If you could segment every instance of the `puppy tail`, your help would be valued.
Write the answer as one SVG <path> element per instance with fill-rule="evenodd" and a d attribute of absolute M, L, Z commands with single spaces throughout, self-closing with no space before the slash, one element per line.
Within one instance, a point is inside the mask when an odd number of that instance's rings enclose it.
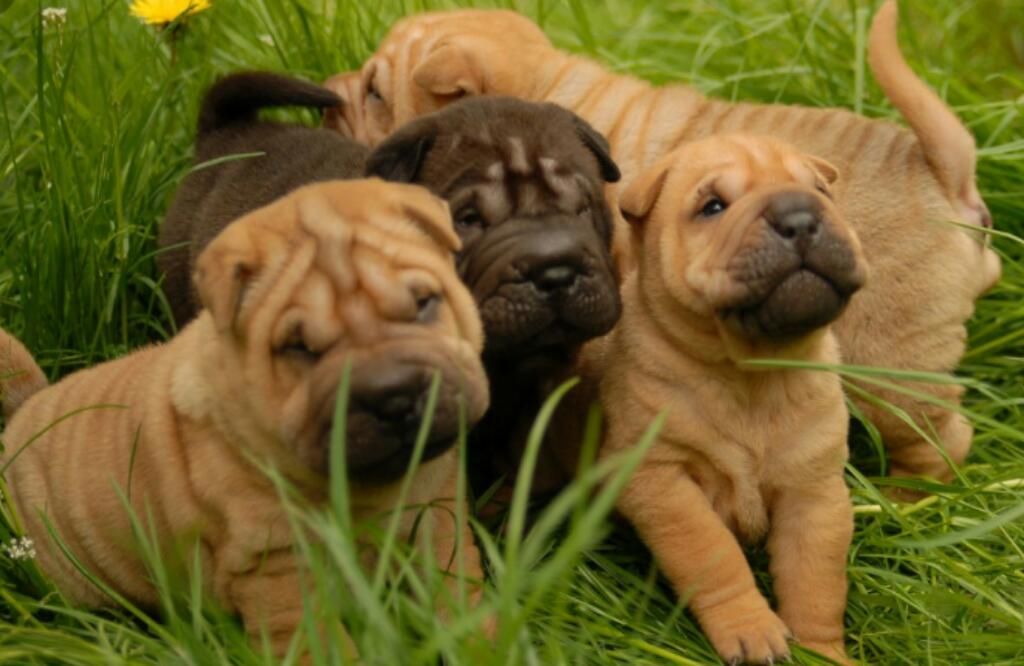
<path fill-rule="evenodd" d="M 0 405 L 4 417 L 7 421 L 27 399 L 48 385 L 48 381 L 39 366 L 23 344 L 4 330 L 0 328 Z"/>
<path fill-rule="evenodd" d="M 897 37 L 898 11 L 896 0 L 886 0 L 877 13 L 872 24 L 869 37 L 868 58 L 872 72 L 887 97 L 909 123 L 921 144 L 925 157 L 939 182 L 964 215 L 966 221 L 972 221 L 987 227 L 991 226 L 991 219 L 978 191 L 975 180 L 976 148 L 974 139 L 957 116 L 909 67 L 900 50 Z"/>
<path fill-rule="evenodd" d="M 199 115 L 198 132 L 200 136 L 231 125 L 248 124 L 255 121 L 260 109 L 269 107 L 296 106 L 320 108 L 330 108 L 340 106 L 343 102 L 335 93 L 321 86 L 305 81 L 267 72 L 241 72 L 221 78 L 207 91 Z"/>

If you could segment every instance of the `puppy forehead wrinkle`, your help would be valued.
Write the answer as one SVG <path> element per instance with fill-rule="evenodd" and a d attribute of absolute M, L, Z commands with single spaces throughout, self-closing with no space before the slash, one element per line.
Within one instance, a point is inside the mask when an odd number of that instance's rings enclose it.
<path fill-rule="evenodd" d="M 561 204 L 566 202 L 564 200 L 572 196 L 577 188 L 572 187 L 578 183 L 570 176 L 558 173 L 558 163 L 556 159 L 548 157 L 541 157 L 538 161 L 544 181 L 552 192 L 558 196 Z"/>
<path fill-rule="evenodd" d="M 302 323 L 304 333 L 311 342 L 318 345 L 326 344 L 344 333 L 344 325 L 340 318 L 336 303 L 339 299 L 339 295 L 329 278 L 319 271 L 313 270 L 308 275 L 306 279 L 297 285 L 293 298 L 296 307 L 289 308 L 281 318 L 278 326 L 286 326 L 290 330 L 296 323 Z M 278 332 L 288 334 L 288 330 Z"/>
<path fill-rule="evenodd" d="M 818 178 L 818 174 L 800 157 L 796 155 L 789 154 L 782 157 L 783 164 L 788 175 L 792 176 L 796 181 L 813 185 Z"/>
<path fill-rule="evenodd" d="M 424 59 L 436 46 L 439 40 L 436 36 L 425 35 L 423 28 L 416 28 L 404 42 L 402 51 L 399 58 L 402 63 L 402 67 L 410 67 Z M 407 68 L 401 71 L 409 71 Z"/>
<path fill-rule="evenodd" d="M 357 291 L 342 301 L 341 312 L 345 325 L 345 329 L 350 335 L 351 341 L 360 346 L 368 346 L 380 341 L 380 321 L 371 298 L 361 291 Z"/>
<path fill-rule="evenodd" d="M 344 292 L 354 288 L 355 278 L 347 259 L 351 251 L 353 232 L 351 224 L 337 213 L 322 195 L 303 197 L 299 200 L 300 224 L 305 231 L 312 236 L 317 244 L 317 265 L 335 281 Z"/>
<path fill-rule="evenodd" d="M 489 180 L 496 181 L 503 181 L 505 177 L 505 170 L 504 165 L 500 162 L 493 162 L 486 170 L 486 175 Z"/>
<path fill-rule="evenodd" d="M 451 272 L 454 261 L 452 253 L 440 251 L 434 243 L 429 248 L 421 241 L 427 239 L 426 234 L 420 229 L 414 227 L 406 220 L 396 219 L 395 224 L 403 225 L 408 229 L 407 233 L 398 234 L 384 232 L 372 227 L 366 227 L 356 240 L 359 245 L 364 244 L 371 248 L 398 270 L 415 267 L 431 271 L 439 275 L 446 271 Z"/>
<path fill-rule="evenodd" d="M 520 137 L 511 136 L 507 138 L 506 143 L 508 149 L 507 160 L 509 168 L 514 174 L 526 176 L 531 174 L 533 170 L 527 155 L 525 144 Z"/>
<path fill-rule="evenodd" d="M 752 142 L 736 143 L 737 146 L 744 156 L 747 165 L 750 170 L 754 170 L 758 166 L 770 164 L 774 161 L 770 147 L 765 142 L 752 141 Z"/>
<path fill-rule="evenodd" d="M 383 92 L 386 96 L 391 89 L 391 78 L 392 70 L 389 59 L 384 59 L 376 69 L 376 87 L 379 92 Z"/>
<path fill-rule="evenodd" d="M 508 192 L 504 184 L 504 178 L 500 181 L 492 182 L 481 184 L 477 189 L 477 198 L 478 204 L 487 218 L 492 220 L 503 219 L 508 215 L 510 206 Z"/>
<path fill-rule="evenodd" d="M 728 197 L 733 200 L 740 198 L 746 192 L 750 189 L 750 172 L 749 168 L 733 168 L 727 170 L 718 177 L 715 182 L 715 186 L 723 195 Z"/>
<path fill-rule="evenodd" d="M 357 273 L 360 287 L 371 296 L 370 301 L 375 307 L 375 313 L 389 319 L 399 316 L 413 304 L 407 290 L 396 274 L 387 257 L 383 255 L 375 248 L 360 244 L 353 253 L 352 260 Z"/>

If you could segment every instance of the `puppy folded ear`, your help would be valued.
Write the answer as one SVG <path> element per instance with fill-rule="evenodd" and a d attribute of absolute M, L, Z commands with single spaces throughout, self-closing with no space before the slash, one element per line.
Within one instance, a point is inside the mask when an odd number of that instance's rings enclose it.
<path fill-rule="evenodd" d="M 450 252 L 458 252 L 462 247 L 461 240 L 455 232 L 453 223 L 447 201 L 431 194 L 423 188 L 421 193 L 411 196 L 407 196 L 401 203 L 403 213 L 419 225 L 421 229 L 446 250 Z"/>
<path fill-rule="evenodd" d="M 412 72 L 412 78 L 415 84 L 430 93 L 443 96 L 458 95 L 478 95 L 485 92 L 485 71 L 470 46 L 459 41 L 451 40 L 437 45 L 431 52 Z"/>
<path fill-rule="evenodd" d="M 606 138 L 579 116 L 573 115 L 574 121 L 578 135 L 584 144 L 597 158 L 601 175 L 604 181 L 611 183 L 619 182 L 621 173 L 617 165 L 610 155 L 610 148 Z"/>
<path fill-rule="evenodd" d="M 245 229 L 229 227 L 208 246 L 199 256 L 193 278 L 202 306 L 211 313 L 217 332 L 224 333 L 235 328 L 245 292 L 258 271 L 258 256 L 249 234 Z"/>
<path fill-rule="evenodd" d="M 840 174 L 839 169 L 827 161 L 823 159 L 813 156 L 807 156 L 807 162 L 818 175 L 825 180 L 826 184 L 831 185 L 835 183 L 839 178 Z"/>
<path fill-rule="evenodd" d="M 648 216 L 661 193 L 672 162 L 665 157 L 649 169 L 643 172 L 619 196 L 619 207 L 623 216 L 629 223 L 634 224 L 638 223 Z"/>
<path fill-rule="evenodd" d="M 409 183 L 415 182 L 422 166 L 436 139 L 436 130 L 426 123 L 414 121 L 379 145 L 368 157 L 364 172 L 367 177 L 378 177 L 384 180 Z"/>

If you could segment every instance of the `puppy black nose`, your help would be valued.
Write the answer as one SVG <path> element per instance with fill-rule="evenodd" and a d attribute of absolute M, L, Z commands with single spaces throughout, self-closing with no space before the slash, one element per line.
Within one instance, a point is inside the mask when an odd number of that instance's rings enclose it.
<path fill-rule="evenodd" d="M 422 400 L 427 388 L 426 376 L 419 368 L 404 364 L 396 364 L 383 367 L 365 380 L 356 390 L 356 399 L 381 419 L 388 422 L 402 421 L 419 416 Z"/>
<path fill-rule="evenodd" d="M 776 233 L 788 240 L 795 240 L 812 236 L 818 231 L 819 225 L 818 216 L 814 212 L 806 210 L 799 210 L 790 212 L 778 217 L 770 217 L 769 221 Z"/>
<path fill-rule="evenodd" d="M 801 250 L 805 250 L 818 234 L 821 224 L 821 207 L 812 194 L 801 192 L 787 192 L 774 197 L 765 210 L 764 217 L 777 235 Z"/>
<path fill-rule="evenodd" d="M 570 286 L 577 279 L 579 272 L 576 267 L 568 264 L 554 264 L 535 271 L 531 274 L 531 281 L 543 290 L 550 291 Z"/>

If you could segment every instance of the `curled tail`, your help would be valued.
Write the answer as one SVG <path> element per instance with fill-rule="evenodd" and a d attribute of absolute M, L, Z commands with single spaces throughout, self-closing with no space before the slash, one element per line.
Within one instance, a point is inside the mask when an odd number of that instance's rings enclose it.
<path fill-rule="evenodd" d="M 339 107 L 343 102 L 335 93 L 316 84 L 273 73 L 256 71 L 236 73 L 220 79 L 206 92 L 199 115 L 198 132 L 200 136 L 231 125 L 252 123 L 256 120 L 259 110 L 268 107 L 295 106 L 322 108 Z"/>
<path fill-rule="evenodd" d="M 976 146 L 973 137 L 952 110 L 911 70 L 900 50 L 897 37 L 898 13 L 896 0 L 887 0 L 879 9 L 873 21 L 870 32 L 868 54 L 871 70 L 886 96 L 905 118 L 918 138 L 926 158 L 939 183 L 965 216 L 965 220 L 991 227 L 991 219 L 977 189 L 975 180 Z"/>
<path fill-rule="evenodd" d="M 27 399 L 48 385 L 47 379 L 34 359 L 22 343 L 2 329 L 0 329 L 0 404 L 4 418 L 8 420 Z"/>

